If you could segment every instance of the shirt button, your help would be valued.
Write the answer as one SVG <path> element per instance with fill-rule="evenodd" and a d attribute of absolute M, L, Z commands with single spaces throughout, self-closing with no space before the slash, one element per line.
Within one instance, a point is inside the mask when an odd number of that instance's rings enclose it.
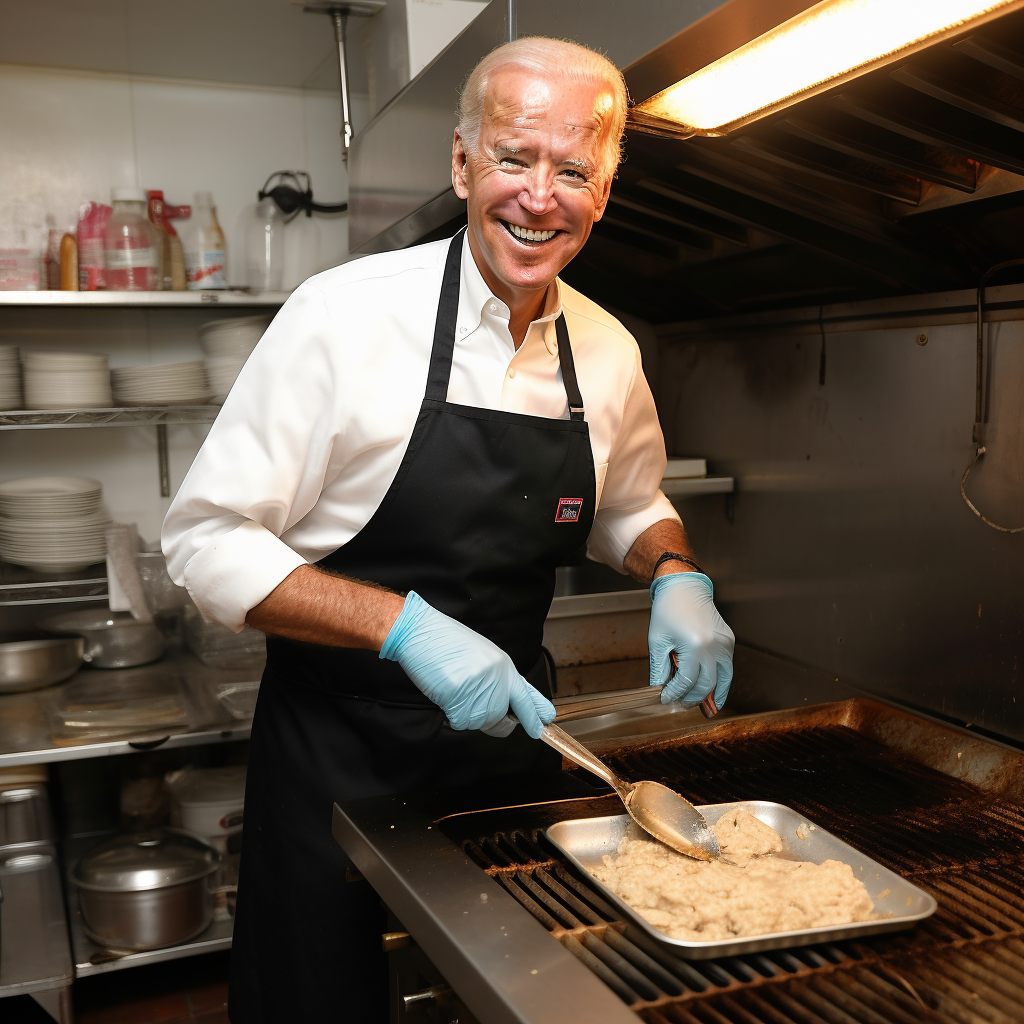
<path fill-rule="evenodd" d="M 492 303 L 489 305 L 489 309 L 492 313 L 497 311 L 497 307 L 496 304 Z"/>
<path fill-rule="evenodd" d="M 460 328 L 460 333 L 464 333 L 463 334 L 467 332 L 467 328 L 464 326 Z"/>
<path fill-rule="evenodd" d="M 510 378 L 514 378 L 516 376 L 516 372 L 515 369 L 510 369 L 508 374 Z"/>

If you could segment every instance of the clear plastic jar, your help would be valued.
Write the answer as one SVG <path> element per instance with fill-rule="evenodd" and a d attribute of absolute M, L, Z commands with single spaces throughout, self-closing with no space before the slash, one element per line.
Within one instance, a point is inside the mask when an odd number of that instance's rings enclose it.
<path fill-rule="evenodd" d="M 124 187 L 112 189 L 113 211 L 105 229 L 104 272 L 106 290 L 145 291 L 160 289 L 160 253 L 156 234 L 148 218 L 148 195 L 144 189 Z"/>

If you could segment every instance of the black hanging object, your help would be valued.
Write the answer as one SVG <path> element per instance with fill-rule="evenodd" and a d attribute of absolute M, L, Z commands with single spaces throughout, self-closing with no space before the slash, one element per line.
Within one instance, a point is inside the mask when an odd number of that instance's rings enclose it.
<path fill-rule="evenodd" d="M 283 213 L 289 218 L 303 210 L 310 217 L 313 212 L 326 213 L 339 213 L 347 211 L 348 203 L 323 204 L 314 202 L 310 176 L 307 172 L 297 171 L 280 171 L 271 174 L 258 194 L 258 199 L 271 198 Z M 270 188 L 275 179 L 279 179 L 277 184 Z"/>

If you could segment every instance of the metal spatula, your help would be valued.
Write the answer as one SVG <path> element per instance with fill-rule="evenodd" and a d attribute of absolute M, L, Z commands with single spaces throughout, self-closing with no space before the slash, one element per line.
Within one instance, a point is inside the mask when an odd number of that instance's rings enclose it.
<path fill-rule="evenodd" d="M 718 859 L 721 853 L 717 839 L 703 815 L 686 799 L 663 784 L 652 781 L 629 783 L 619 778 L 599 759 L 573 737 L 556 725 L 550 724 L 544 727 L 541 739 L 573 762 L 593 773 L 613 787 L 629 814 L 639 826 L 662 842 L 686 856 L 705 861 Z"/>

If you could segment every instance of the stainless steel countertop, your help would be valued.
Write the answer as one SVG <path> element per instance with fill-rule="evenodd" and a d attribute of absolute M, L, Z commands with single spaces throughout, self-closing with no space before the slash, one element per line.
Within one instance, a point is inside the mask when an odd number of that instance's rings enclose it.
<path fill-rule="evenodd" d="M 444 795 L 419 797 L 413 802 L 399 797 L 380 797 L 334 805 L 333 834 L 358 869 L 363 874 L 478 1020 L 491 1024 L 636 1024 L 637 1018 L 614 993 L 546 931 L 544 927 L 475 864 L 432 823 L 445 814 Z M 526 799 L 573 799 L 596 791 L 569 777 L 553 780 Z M 460 803 L 459 811 L 501 806 L 502 792 L 494 790 L 495 802 Z M 519 784 L 517 803 L 522 803 L 523 787 Z"/>
<path fill-rule="evenodd" d="M 0 699 L 0 766 L 35 764 L 136 752 L 156 746 L 170 748 L 245 739 L 250 733 L 251 719 L 240 720 L 233 717 L 215 696 L 214 685 L 221 682 L 245 682 L 260 678 L 261 672 L 227 671 L 210 668 L 185 651 L 177 649 L 150 666 L 129 670 L 103 670 L 84 668 L 65 683 L 28 693 L 3 695 Z M 116 678 L 119 671 L 143 672 L 147 669 L 176 675 L 181 683 L 192 726 L 189 730 L 168 735 L 159 733 L 70 745 L 56 745 L 52 740 L 49 711 L 52 702 L 65 686 L 84 680 L 101 681 L 101 677 Z"/>

